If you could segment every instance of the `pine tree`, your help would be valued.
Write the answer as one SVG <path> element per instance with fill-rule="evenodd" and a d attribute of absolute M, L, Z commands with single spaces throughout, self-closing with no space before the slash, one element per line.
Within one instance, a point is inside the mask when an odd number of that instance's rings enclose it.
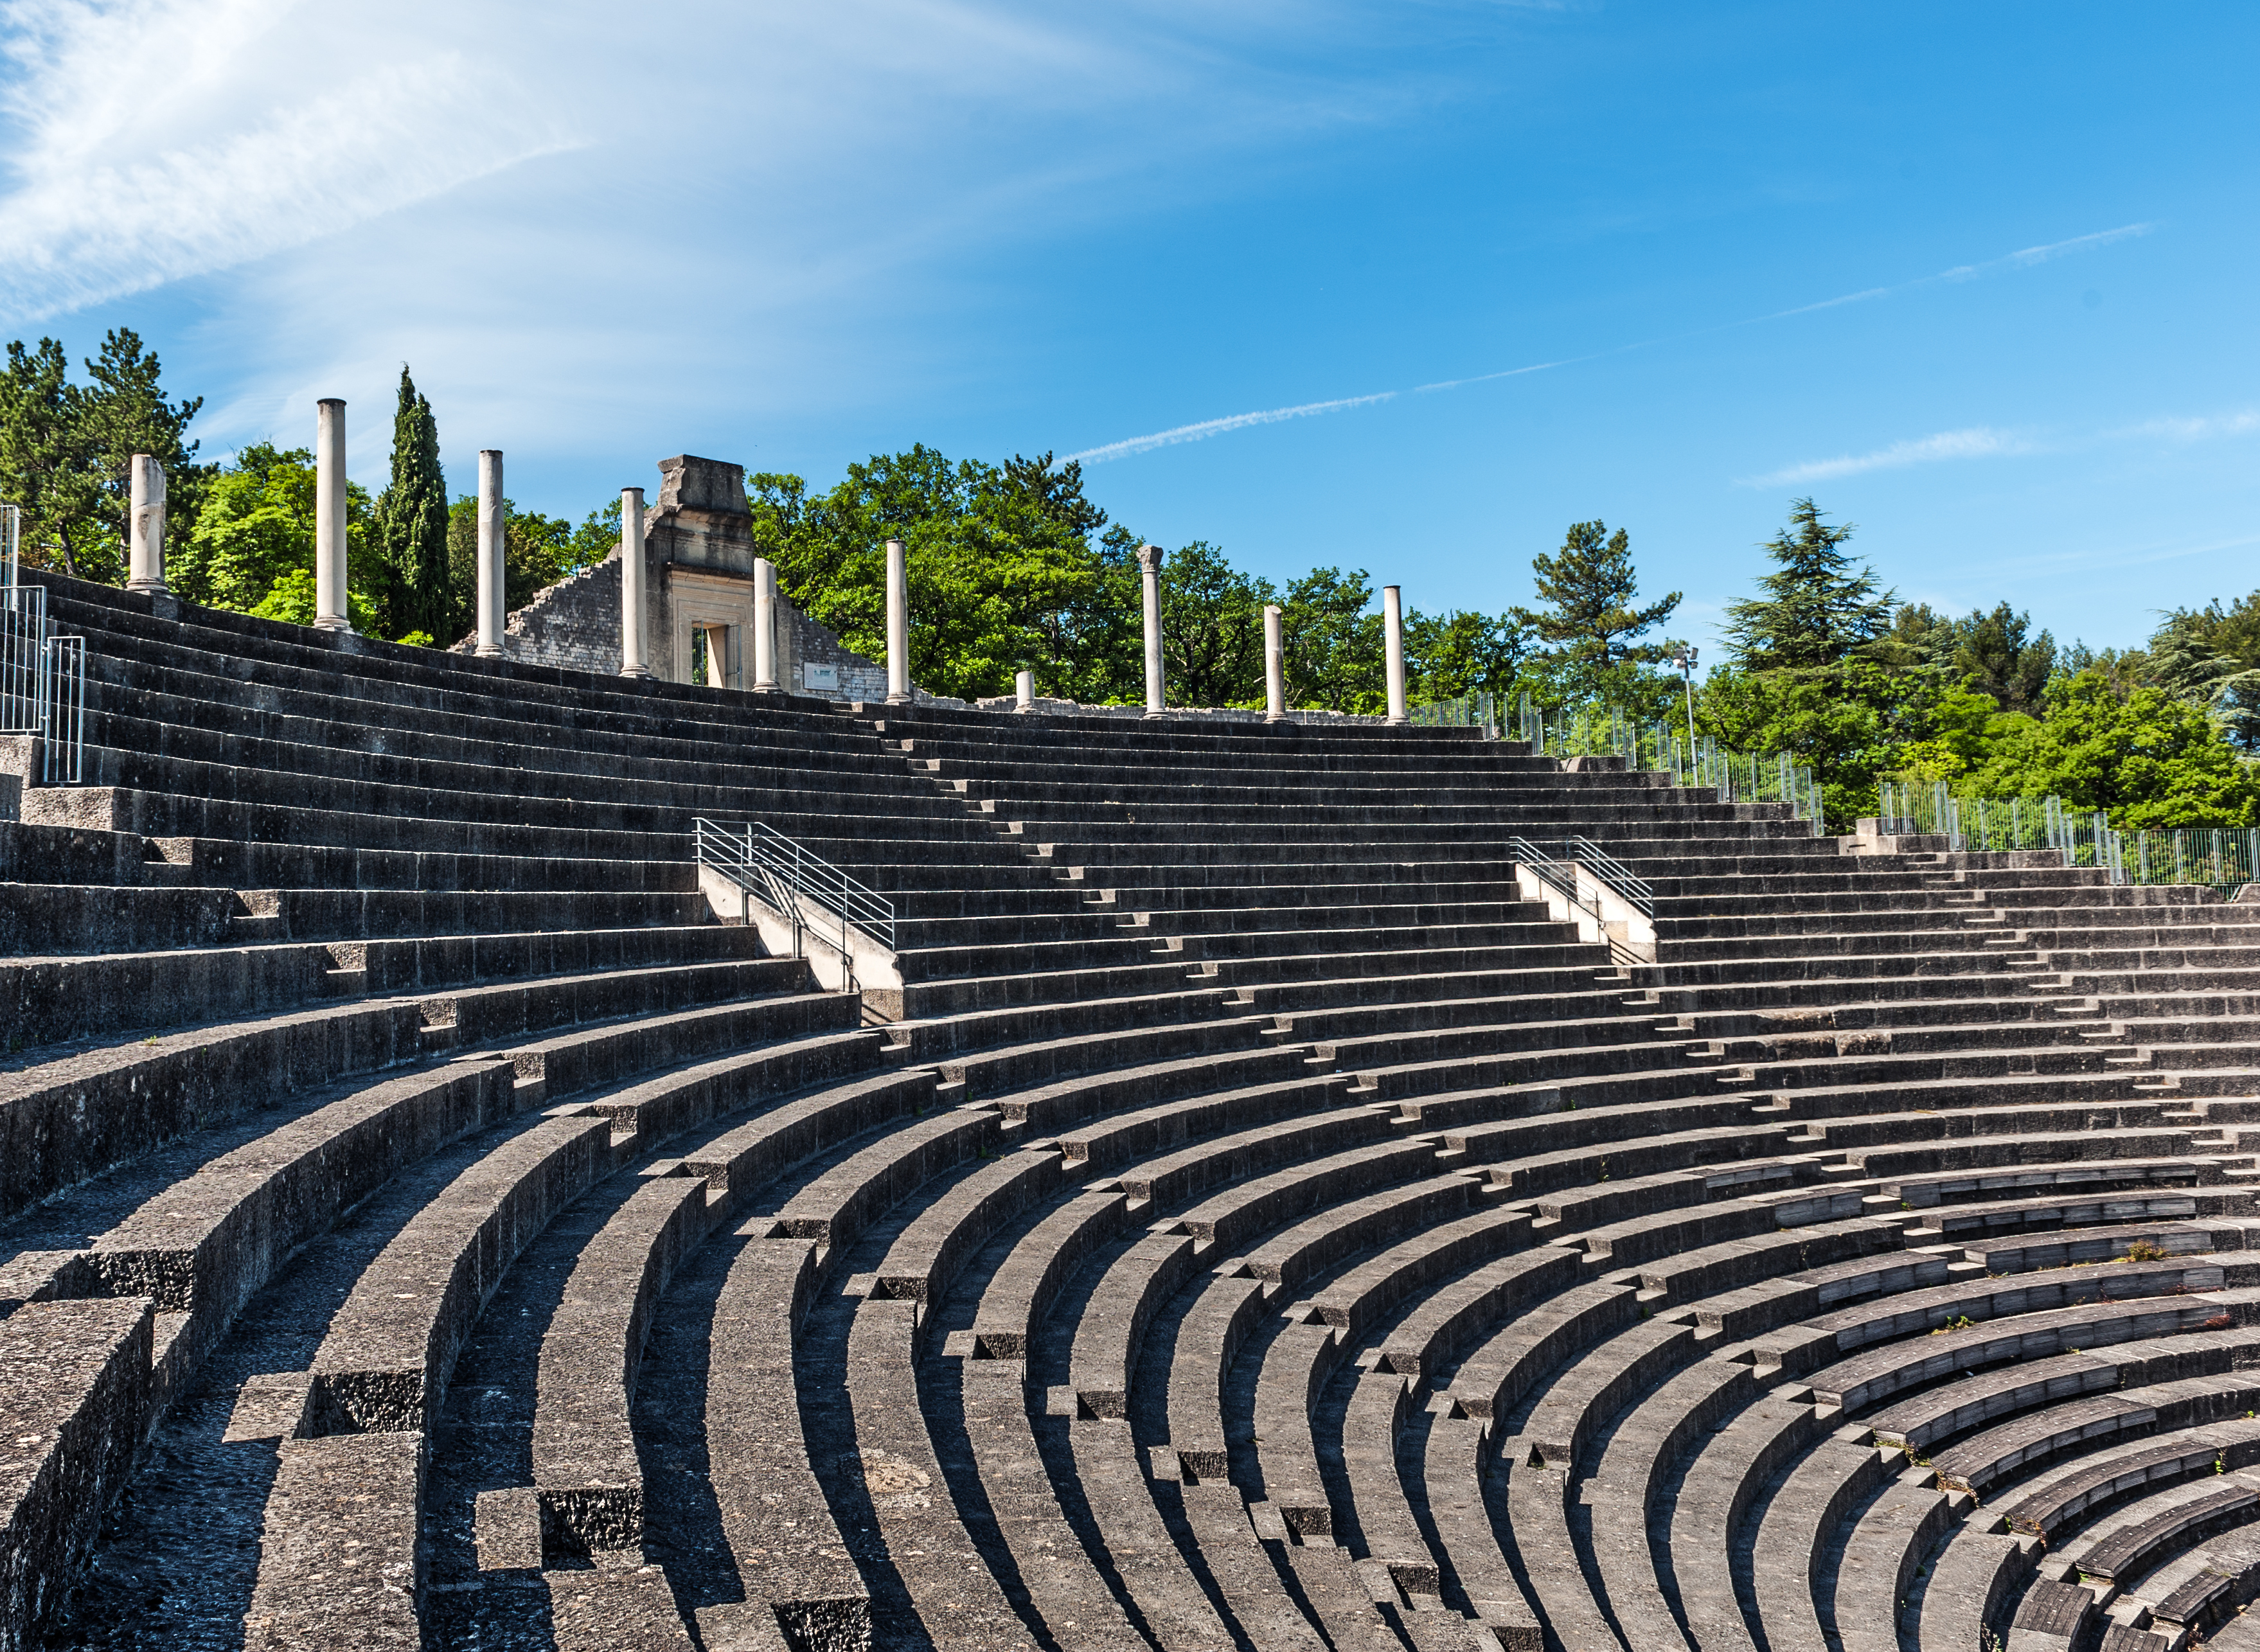
<path fill-rule="evenodd" d="M 1886 634 L 1892 623 L 1896 593 L 1882 590 L 1872 569 L 1854 561 L 1840 548 L 1856 531 L 1852 524 L 1833 526 L 1825 523 L 1811 498 L 1793 501 L 1790 526 L 1763 547 L 1778 566 L 1758 581 L 1764 596 L 1729 605 L 1725 630 L 1738 664 L 1749 670 L 1825 671 Z"/>
<path fill-rule="evenodd" d="M 447 540 L 448 505 L 434 418 L 429 402 L 416 390 L 407 366 L 404 364 L 396 416 L 390 484 L 376 504 L 386 588 L 379 598 L 388 633 L 397 638 L 420 632 L 435 643 L 445 645 L 468 628 L 450 586 Z"/>
<path fill-rule="evenodd" d="M 1636 608 L 1637 578 L 1630 556 L 1628 535 L 1622 528 L 1609 535 L 1602 520 L 1572 524 L 1559 553 L 1533 559 L 1536 593 L 1549 607 L 1536 612 L 1519 608 L 1510 611 L 1513 621 L 1534 632 L 1569 675 L 1595 683 L 1624 666 L 1652 663 L 1669 655 L 1669 644 L 1639 644 L 1634 640 L 1669 619 L 1682 597 L 1676 590 L 1645 608 Z"/>

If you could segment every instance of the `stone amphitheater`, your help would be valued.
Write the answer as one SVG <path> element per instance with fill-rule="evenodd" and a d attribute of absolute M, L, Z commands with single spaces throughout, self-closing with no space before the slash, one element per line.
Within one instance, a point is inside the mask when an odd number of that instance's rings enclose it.
<path fill-rule="evenodd" d="M 32 740 L 0 747 L 22 819 L 0 825 L 1 1648 L 934 1648 L 1958 1652 L 2260 1648 L 2259 1265 L 2259 908 L 2197 888 L 2116 888 L 2049 854 L 1979 855 L 1869 829 L 1851 839 L 1595 760 L 1566 764 L 1464 729 L 1012 713 L 753 694 L 397 647 L 40 576 L 57 625 L 89 641 L 84 783 L 46 786 Z M 893 902 L 893 945 L 849 991 L 713 894 L 692 849 L 696 820 L 764 822 Z M 1652 959 L 1591 937 L 1509 846 L 1598 843 L 1653 890 Z"/>

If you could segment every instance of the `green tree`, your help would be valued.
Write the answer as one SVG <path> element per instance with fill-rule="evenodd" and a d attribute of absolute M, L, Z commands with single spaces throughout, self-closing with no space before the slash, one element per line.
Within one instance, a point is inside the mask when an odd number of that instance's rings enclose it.
<path fill-rule="evenodd" d="M 1478 692 L 1504 696 L 1513 690 L 1529 650 L 1529 631 L 1510 613 L 1495 616 L 1453 609 L 1439 616 L 1408 611 L 1403 623 L 1409 700 L 1415 704 L 1448 700 Z"/>
<path fill-rule="evenodd" d="M 1671 616 L 1682 597 L 1677 591 L 1644 607 L 1637 605 L 1637 577 L 1623 528 L 1609 535 L 1603 521 L 1572 523 L 1561 551 L 1533 559 L 1535 593 L 1547 606 L 1537 612 L 1518 607 L 1510 611 L 1511 619 L 1548 646 L 1539 663 L 1557 690 L 1575 695 L 1597 695 L 1616 701 L 1653 699 L 1654 692 L 1641 669 L 1670 656 L 1670 644 L 1636 641 Z"/>
<path fill-rule="evenodd" d="M 310 625 L 315 615 L 316 473 L 313 454 L 306 449 L 281 450 L 264 441 L 247 445 L 210 481 L 197 518 L 186 533 L 170 535 L 175 548 L 168 560 L 168 583 L 184 600 Z M 383 575 L 371 504 L 367 490 L 347 483 L 348 613 L 357 629 L 379 635 L 381 623 L 371 584 Z"/>
<path fill-rule="evenodd" d="M 23 507 L 23 552 L 29 565 L 57 567 L 78 577 L 115 584 L 124 581 L 131 455 L 145 452 L 154 455 L 166 472 L 169 525 L 197 521 L 211 468 L 194 462 L 197 444 L 183 438 L 203 400 L 172 402 L 165 397 L 159 360 L 129 328 L 109 331 L 97 356 L 85 362 L 89 383 L 72 384 L 61 342 L 44 338 L 30 351 L 18 340 L 8 346 L 6 371 L 0 373 L 0 496 Z"/>
<path fill-rule="evenodd" d="M 1198 707 L 1260 706 L 1265 703 L 1262 609 L 1276 599 L 1271 584 L 1235 569 L 1215 547 L 1198 540 L 1165 558 L 1159 581 L 1166 684 L 1172 704 Z"/>
<path fill-rule="evenodd" d="M 2003 712 L 2038 712 L 2056 664 L 2056 643 L 2047 630 L 2030 637 L 2028 614 L 2013 611 L 2005 601 L 1988 612 L 1973 612 L 1962 630 L 1952 660 L 1953 667 L 1974 690 L 1990 695 Z"/>
<path fill-rule="evenodd" d="M 2143 677 L 2181 703 L 2203 708 L 2248 753 L 2260 747 L 2260 664 L 2248 653 L 2255 640 L 2247 631 L 2244 614 L 2225 612 L 2217 600 L 2203 609 L 2172 611 L 2153 634 L 2145 653 Z M 2256 594 L 2239 604 L 2240 610 L 2253 606 Z"/>
<path fill-rule="evenodd" d="M 1313 569 L 1288 586 L 1281 602 L 1286 696 L 1290 707 L 1370 715 L 1386 710 L 1384 632 L 1381 614 L 1371 611 L 1375 591 L 1366 569 L 1343 571 L 1328 566 Z"/>
<path fill-rule="evenodd" d="M 1124 533 L 1092 544 L 1106 517 L 1083 496 L 1079 465 L 1055 466 L 1051 454 L 1015 458 L 1001 468 L 973 461 L 955 462 L 921 445 L 902 454 L 874 455 L 827 492 L 813 496 L 799 476 L 759 474 L 747 482 L 756 547 L 776 565 L 783 593 L 853 648 L 873 658 L 884 657 L 884 541 L 890 534 L 905 540 L 912 615 L 912 676 L 929 691 L 969 697 L 1008 694 L 1018 669 L 1033 669 L 1043 692 L 1088 701 L 1126 700 L 1141 680 L 1134 671 L 1139 625 L 1135 579 Z"/>
<path fill-rule="evenodd" d="M 1829 670 L 1892 630 L 1894 597 L 1864 563 L 1856 566 L 1842 547 L 1856 531 L 1852 525 L 1830 526 L 1809 497 L 1792 502 L 1790 525 L 1763 547 L 1777 565 L 1758 581 L 1762 596 L 1729 605 L 1724 630 L 1730 651 L 1741 669 L 1756 672 Z M 1926 642 L 1935 629 L 1935 621 L 1921 627 Z M 1924 609 L 1923 621 L 1934 620 Z"/>
<path fill-rule="evenodd" d="M 2241 761 L 2217 723 L 2199 706 L 2178 699 L 2156 686 L 2138 687 L 2121 699 L 2099 676 L 2056 679 L 2049 694 L 2045 721 L 2021 719 L 1989 749 L 1970 780 L 1978 794 L 1994 797 L 2057 795 L 2074 808 L 2106 810 L 2113 826 L 2122 829 L 2184 826 L 2249 826 L 2260 823 L 2260 767 Z"/>
<path fill-rule="evenodd" d="M 433 412 L 428 400 L 418 391 L 404 363 L 398 388 L 389 485 L 376 504 L 381 548 L 379 608 L 385 635 L 399 639 L 417 633 L 433 639 L 455 637 L 468 626 L 469 601 L 454 589 L 449 545 L 450 514 Z"/>

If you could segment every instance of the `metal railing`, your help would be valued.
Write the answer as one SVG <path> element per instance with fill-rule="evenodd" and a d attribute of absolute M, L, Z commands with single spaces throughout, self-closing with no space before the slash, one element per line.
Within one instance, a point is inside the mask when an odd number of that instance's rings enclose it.
<path fill-rule="evenodd" d="M 5 538 L 4 555 L 0 555 L 0 733 L 29 733 L 40 737 L 40 783 L 82 784 L 84 770 L 87 646 L 83 636 L 52 634 L 46 608 L 45 587 L 20 583 L 15 543 L 18 517 L 15 506 L 0 507 L 0 537 Z"/>
<path fill-rule="evenodd" d="M 1596 878 L 1653 919 L 1653 899 L 1649 886 L 1588 840 L 1575 836 L 1566 841 L 1572 859 L 1552 855 L 1534 841 L 1515 834 L 1508 839 L 1510 859 L 1527 868 L 1537 879 L 1560 894 L 1577 910 L 1588 913 L 1608 948 L 1612 962 L 1621 967 L 1649 964 L 1653 962 L 1607 930 L 1598 897 L 1586 892 L 1576 876 L 1576 864 L 1584 864 Z"/>
<path fill-rule="evenodd" d="M 1885 779 L 1879 784 L 1878 826 L 1883 833 L 1942 836 L 1953 852 L 2061 851 L 2070 867 L 2101 869 L 2114 884 L 2207 884 L 2232 896 L 2245 883 L 2260 882 L 2260 828 L 2200 826 L 2121 830 L 2111 826 L 2106 811 L 2067 807 L 2058 796 L 1999 797 L 1957 797 L 1946 782 L 1912 783 Z"/>
<path fill-rule="evenodd" d="M 896 950 L 896 912 L 892 903 L 799 843 L 761 822 L 716 822 L 701 817 L 694 821 L 697 863 L 715 869 L 748 896 L 757 895 L 794 926 L 796 952 L 803 932 L 817 934 L 839 949 L 842 962 L 843 990 L 855 990 L 849 932 L 857 929 L 890 953 Z"/>
<path fill-rule="evenodd" d="M 1573 858 L 1586 868 L 1594 877 L 1644 915 L 1653 919 L 1655 910 L 1652 887 L 1594 842 L 1582 836 L 1573 835 L 1566 840 Z"/>
<path fill-rule="evenodd" d="M 1470 695 L 1411 706 L 1407 713 L 1409 722 L 1415 726 L 1470 726 L 1479 729 L 1484 739 L 1495 740 L 1504 738 L 1503 723 L 1504 708 L 1501 697 L 1485 690 Z"/>

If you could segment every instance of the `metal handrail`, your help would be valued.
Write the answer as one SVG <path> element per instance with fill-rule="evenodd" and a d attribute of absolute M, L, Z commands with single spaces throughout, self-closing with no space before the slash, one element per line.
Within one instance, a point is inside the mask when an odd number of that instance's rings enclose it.
<path fill-rule="evenodd" d="M 83 781 L 87 650 L 86 639 L 79 635 L 47 637 L 43 653 L 46 686 L 46 720 L 42 746 L 42 769 L 44 783 L 78 785 Z"/>
<path fill-rule="evenodd" d="M 1598 917 L 1598 903 L 1586 896 L 1578 884 L 1573 871 L 1564 873 L 1559 858 L 1547 855 L 1536 843 L 1518 835 L 1509 837 L 1508 845 L 1512 860 L 1528 867 L 1534 876 L 1569 898 L 1572 904 Z"/>
<path fill-rule="evenodd" d="M 1566 840 L 1574 857 L 1593 873 L 1596 878 L 1651 919 L 1656 915 L 1652 887 L 1593 841 L 1574 834 Z"/>
<path fill-rule="evenodd" d="M 896 912 L 892 903 L 805 847 L 762 822 L 716 822 L 702 817 L 695 819 L 695 851 L 698 865 L 712 868 L 747 894 L 756 892 L 801 930 L 826 934 L 836 923 L 845 990 L 855 990 L 848 943 L 850 928 L 861 931 L 891 954 L 896 948 Z M 811 906 L 827 922 L 810 922 Z"/>
<path fill-rule="evenodd" d="M 15 554 L 16 506 L 0 508 L 0 733 L 36 734 L 40 737 L 41 783 L 80 784 L 83 778 L 88 643 L 83 636 L 50 634 L 46 587 L 22 584 Z"/>
<path fill-rule="evenodd" d="M 1602 921 L 1598 898 L 1588 895 L 1578 883 L 1574 870 L 1566 870 L 1561 858 L 1549 855 L 1537 844 L 1517 834 L 1507 840 L 1512 860 L 1527 867 L 1537 878 L 1565 897 L 1572 905 L 1592 915 L 1613 962 L 1620 967 L 1647 966 L 1654 962 L 1611 933 Z M 1573 837 L 1568 840 L 1574 852 L 1582 844 L 1645 893 L 1647 886 L 1585 839 Z M 1606 878 L 1601 880 L 1627 899 L 1634 898 Z M 1641 909 L 1653 918 L 1652 901 Z M 1588 862 L 1588 869 L 1601 878 L 1600 870 Z"/>

